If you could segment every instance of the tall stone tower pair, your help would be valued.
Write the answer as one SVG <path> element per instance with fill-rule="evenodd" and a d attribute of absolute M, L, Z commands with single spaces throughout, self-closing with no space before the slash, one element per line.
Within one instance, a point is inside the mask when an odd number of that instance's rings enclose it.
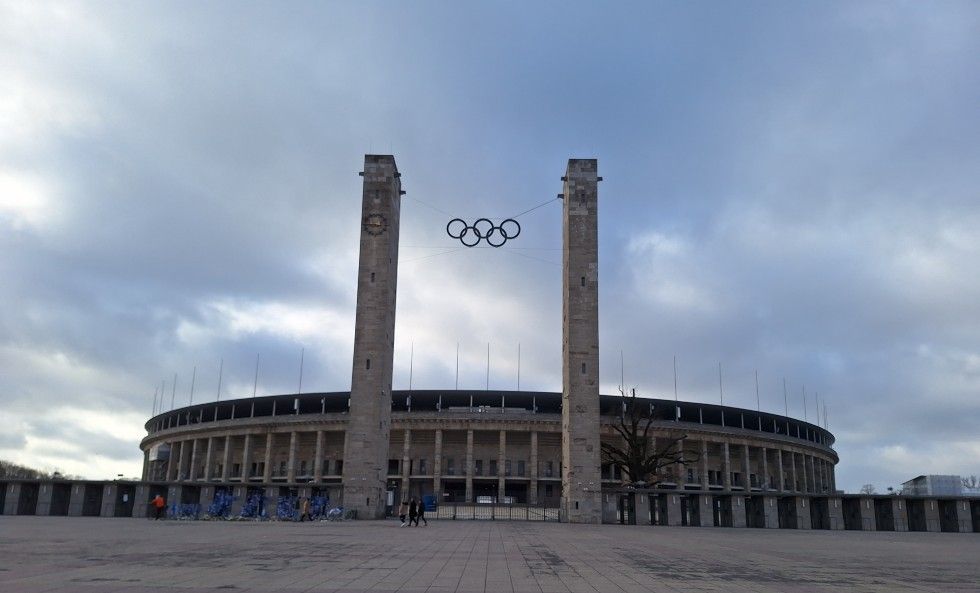
<path fill-rule="evenodd" d="M 393 155 L 366 155 L 364 162 L 359 266 L 350 408 L 350 417 L 346 434 L 343 476 L 344 506 L 356 510 L 360 518 L 380 518 L 384 516 L 390 421 L 398 252 L 398 240 L 401 182 Z M 598 322 L 597 160 L 593 159 L 571 159 L 563 179 L 563 310 L 562 501 L 564 520 L 577 523 L 601 523 L 600 461 L 599 457 Z"/>

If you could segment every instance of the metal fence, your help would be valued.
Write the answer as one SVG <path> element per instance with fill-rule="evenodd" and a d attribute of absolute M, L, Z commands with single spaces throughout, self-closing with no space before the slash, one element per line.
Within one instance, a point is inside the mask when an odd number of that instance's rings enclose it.
<path fill-rule="evenodd" d="M 558 508 L 524 504 L 482 504 L 442 503 L 434 513 L 427 513 L 426 517 L 433 517 L 438 519 L 461 520 L 497 520 L 558 522 L 560 517 Z"/>

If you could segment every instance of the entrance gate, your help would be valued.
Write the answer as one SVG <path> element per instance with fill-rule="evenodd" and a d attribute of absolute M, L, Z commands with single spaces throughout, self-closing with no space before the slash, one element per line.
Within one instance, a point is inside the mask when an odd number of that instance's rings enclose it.
<path fill-rule="evenodd" d="M 713 507 L 714 513 L 714 526 L 719 527 L 733 527 L 732 506 L 732 500 L 731 496 L 725 496 L 719 495 L 714 497 L 714 503 Z"/>
<path fill-rule="evenodd" d="M 862 500 L 855 498 L 842 498 L 842 507 L 844 526 L 845 530 L 863 530 L 861 508 Z"/>
<path fill-rule="evenodd" d="M 895 524 L 892 500 L 888 499 L 874 499 L 876 531 L 895 531 Z"/>
<path fill-rule="evenodd" d="M 798 528 L 796 502 L 794 497 L 781 497 L 778 501 L 778 525 L 780 529 L 794 529 Z"/>
<path fill-rule="evenodd" d="M 631 493 L 621 494 L 618 497 L 618 520 L 621 525 L 636 525 L 635 506 L 635 494 Z"/>
<path fill-rule="evenodd" d="M 762 496 L 751 496 L 745 498 L 746 520 L 747 526 L 751 528 L 766 528 L 765 509 L 765 498 Z"/>
<path fill-rule="evenodd" d="M 681 509 L 681 526 L 700 526 L 700 507 L 698 495 L 680 495 Z"/>
<path fill-rule="evenodd" d="M 668 518 L 668 494 L 648 494 L 649 499 L 650 519 L 651 525 L 660 526 L 664 526 L 669 525 Z"/>

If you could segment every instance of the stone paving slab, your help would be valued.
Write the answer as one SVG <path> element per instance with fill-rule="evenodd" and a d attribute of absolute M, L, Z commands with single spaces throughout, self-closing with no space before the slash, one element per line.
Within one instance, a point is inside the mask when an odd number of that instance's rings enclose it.
<path fill-rule="evenodd" d="M 314 592 L 487 593 L 806 592 L 980 592 L 980 534 L 926 533 L 885 533 L 665 527 L 587 526 L 520 522 L 430 521 L 430 527 L 400 528 L 397 521 L 297 523 L 154 521 L 131 519 L 69 518 L 0 516 L 0 593 L 85 593 Z"/>

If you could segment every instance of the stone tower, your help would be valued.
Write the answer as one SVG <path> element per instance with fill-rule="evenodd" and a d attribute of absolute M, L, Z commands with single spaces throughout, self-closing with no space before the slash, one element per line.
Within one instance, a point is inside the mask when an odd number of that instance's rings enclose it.
<path fill-rule="evenodd" d="M 573 523 L 601 523 L 600 442 L 599 423 L 598 268 L 597 190 L 597 159 L 570 159 L 563 182 L 563 343 L 562 440 L 562 510 L 567 521 Z"/>
<path fill-rule="evenodd" d="M 387 473 L 390 428 L 399 226 L 401 183 L 394 157 L 390 155 L 364 155 L 363 186 L 360 242 L 353 362 L 349 417 L 345 440 L 343 475 L 343 503 L 346 508 L 356 510 L 358 518 L 367 519 L 383 518 L 386 504 L 385 481 Z"/>

